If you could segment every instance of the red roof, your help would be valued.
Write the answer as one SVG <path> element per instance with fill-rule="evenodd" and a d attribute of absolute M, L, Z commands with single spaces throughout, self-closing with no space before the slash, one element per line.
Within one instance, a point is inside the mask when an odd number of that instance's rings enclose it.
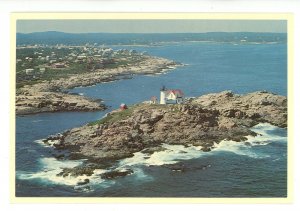
<path fill-rule="evenodd" d="M 168 90 L 168 94 L 171 92 L 175 95 L 183 96 L 184 94 L 180 89 L 177 89 L 173 90 Z"/>
<path fill-rule="evenodd" d="M 181 95 L 184 95 L 184 93 L 179 89 L 175 90 L 172 90 L 174 94 L 177 93 Z"/>

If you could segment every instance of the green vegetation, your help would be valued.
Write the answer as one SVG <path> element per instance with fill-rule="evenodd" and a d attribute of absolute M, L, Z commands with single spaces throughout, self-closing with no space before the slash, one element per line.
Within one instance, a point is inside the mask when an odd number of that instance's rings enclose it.
<path fill-rule="evenodd" d="M 171 109 L 171 112 L 177 113 L 175 112 L 180 112 L 178 105 L 174 104 L 167 105 L 157 104 L 136 104 L 129 107 L 125 110 L 116 111 L 108 114 L 107 116 L 101 119 L 88 123 L 89 126 L 99 125 L 101 124 L 112 123 L 123 120 L 129 117 L 133 114 L 133 111 L 140 108 L 141 109 L 169 109 L 167 108 Z"/>
<path fill-rule="evenodd" d="M 16 68 L 16 78 L 17 88 L 21 88 L 25 85 L 30 85 L 38 83 L 42 81 L 49 81 L 72 76 L 70 75 L 83 74 L 94 71 L 98 69 L 107 69 L 123 67 L 141 62 L 144 58 L 140 53 L 130 54 L 129 51 L 123 52 L 115 52 L 111 49 L 109 55 L 102 55 L 97 53 L 104 49 L 84 46 L 68 47 L 49 46 L 37 47 L 30 47 L 17 48 L 16 57 L 17 55 Z M 55 67 L 55 65 L 62 65 L 62 67 Z"/>
<path fill-rule="evenodd" d="M 87 72 L 89 72 L 88 71 L 85 64 L 81 64 L 76 63 L 72 64 L 69 67 L 57 69 L 48 69 L 42 74 L 41 78 L 44 80 L 53 80 L 61 78 L 65 78 L 75 74 L 83 74 Z"/>
<path fill-rule="evenodd" d="M 113 123 L 118 121 L 123 120 L 131 116 L 134 110 L 134 109 L 138 107 L 137 105 L 133 105 L 135 106 L 130 106 L 128 109 L 122 110 L 107 114 L 107 116 L 99 120 L 94 121 L 89 123 L 88 125 L 90 126 L 103 124 L 108 123 Z"/>
<path fill-rule="evenodd" d="M 23 81 L 17 83 L 16 86 L 17 89 L 21 88 L 26 85 L 32 85 L 37 84 L 43 82 L 41 80 L 37 79 L 38 80 Z"/>
<path fill-rule="evenodd" d="M 54 80 L 62 78 L 66 78 L 72 75 L 77 74 L 83 74 L 90 71 L 87 70 L 87 69 L 85 64 L 81 64 L 75 63 L 69 66 L 70 67 L 56 69 L 52 68 L 46 68 L 44 72 L 43 73 L 39 72 L 35 67 L 33 74 L 31 75 L 27 75 L 26 72 L 22 71 L 17 72 L 17 88 L 21 88 L 25 85 L 32 85 L 38 83 L 45 80 L 48 81 Z"/>

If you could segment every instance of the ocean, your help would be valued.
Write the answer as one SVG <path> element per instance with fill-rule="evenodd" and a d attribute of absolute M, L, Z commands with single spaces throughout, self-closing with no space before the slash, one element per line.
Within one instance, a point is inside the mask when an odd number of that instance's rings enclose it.
<path fill-rule="evenodd" d="M 155 46 L 111 46 L 115 49 L 125 48 L 140 51 L 146 51 L 151 55 L 163 57 L 185 64 L 163 74 L 147 76 L 139 75 L 127 80 L 121 80 L 88 87 L 81 87 L 73 88 L 70 92 L 103 100 L 106 105 L 111 106 L 106 111 L 96 112 L 75 112 L 47 113 L 16 117 L 16 197 L 40 196 L 47 197 L 59 196 L 68 197 L 252 197 L 287 197 L 287 130 L 267 124 L 259 124 L 251 129 L 262 135 L 257 137 L 249 139 L 246 143 L 229 142 L 222 142 L 210 152 L 203 152 L 193 146 L 185 147 L 178 145 L 164 145 L 168 150 L 155 153 L 149 156 L 139 152 L 132 157 L 118 161 L 115 167 L 119 169 L 131 168 L 134 173 L 125 177 L 109 180 L 101 179 L 99 175 L 107 170 L 97 170 L 87 186 L 76 186 L 77 181 L 86 178 L 59 177 L 55 175 L 63 168 L 79 165 L 84 161 L 68 161 L 56 160 L 53 156 L 53 149 L 43 145 L 40 140 L 50 135 L 97 120 L 113 109 L 117 108 L 121 103 L 132 104 L 147 100 L 152 96 L 159 96 L 159 90 L 161 86 L 183 90 L 186 96 L 191 97 L 209 93 L 231 90 L 235 93 L 240 94 L 261 90 L 265 90 L 282 95 L 287 96 L 287 44 L 243 44 L 192 42 L 178 42 Z M 172 171 L 164 165 L 176 163 L 187 167 L 185 171 Z"/>

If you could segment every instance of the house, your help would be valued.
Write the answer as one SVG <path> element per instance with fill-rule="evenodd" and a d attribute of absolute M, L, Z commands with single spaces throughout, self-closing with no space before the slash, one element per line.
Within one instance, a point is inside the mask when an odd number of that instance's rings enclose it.
<path fill-rule="evenodd" d="M 39 69 L 40 73 L 44 73 L 46 70 L 46 68 L 44 67 L 40 67 Z"/>
<path fill-rule="evenodd" d="M 160 104 L 178 104 L 183 103 L 184 99 L 184 94 L 181 90 L 177 89 L 171 89 L 169 90 L 165 88 L 165 86 L 164 85 L 160 91 Z"/>
<path fill-rule="evenodd" d="M 104 50 L 103 49 L 102 56 L 107 58 L 111 57 L 113 53 L 113 49 L 109 48 Z"/>
<path fill-rule="evenodd" d="M 78 57 L 77 55 L 77 60 L 81 61 L 82 60 L 86 59 L 87 58 L 86 55 L 79 55 Z"/>
<path fill-rule="evenodd" d="M 49 63 L 52 64 L 57 62 L 57 60 L 53 60 L 55 59 L 51 60 L 50 59 Z"/>
<path fill-rule="evenodd" d="M 54 63 L 52 66 L 52 67 L 57 68 L 64 68 L 67 66 L 63 63 Z"/>
<path fill-rule="evenodd" d="M 32 75 L 34 73 L 34 69 L 30 68 L 25 70 L 26 75 Z"/>

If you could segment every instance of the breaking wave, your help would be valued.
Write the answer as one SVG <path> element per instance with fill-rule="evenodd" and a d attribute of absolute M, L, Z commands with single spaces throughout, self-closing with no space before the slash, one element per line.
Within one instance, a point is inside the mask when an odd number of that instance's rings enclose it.
<path fill-rule="evenodd" d="M 201 147 L 189 146 L 191 147 L 186 147 L 182 145 L 172 145 L 164 144 L 161 146 L 165 149 L 163 151 L 155 152 L 151 155 L 140 152 L 134 153 L 134 156 L 130 158 L 123 159 L 119 164 L 120 166 L 124 166 L 145 165 L 149 166 L 153 165 L 157 166 L 167 164 L 173 164 L 181 160 L 187 160 L 200 157 L 206 153 L 201 151 L 200 152 Z"/>
<path fill-rule="evenodd" d="M 268 158 L 271 156 L 265 152 L 255 149 L 259 146 L 263 147 L 273 142 L 286 142 L 287 140 L 286 134 L 277 134 L 273 132 L 279 129 L 278 127 L 265 123 L 254 126 L 251 130 L 252 130 L 258 134 L 257 136 L 247 136 L 248 141 L 242 142 L 237 142 L 226 140 L 214 145 L 212 151 L 206 152 L 201 151 L 201 147 L 191 146 L 186 147 L 182 145 L 174 145 L 162 144 L 162 151 L 157 151 L 151 154 L 140 152 L 136 152 L 133 157 L 123 159 L 119 161 L 113 170 L 121 171 L 125 169 L 132 169 L 134 173 L 132 175 L 135 179 L 146 180 L 152 180 L 151 176 L 146 174 L 143 170 L 142 166 L 161 166 L 167 164 L 174 164 L 181 161 L 199 158 L 206 156 L 212 156 L 220 152 L 228 152 L 243 156 L 247 156 L 256 159 L 261 159 Z M 91 177 L 86 175 L 75 177 L 69 175 L 64 177 L 57 175 L 65 168 L 73 168 L 83 163 L 83 160 L 72 161 L 68 160 L 63 160 L 61 161 L 54 158 L 40 158 L 40 171 L 35 173 L 21 172 L 17 173 L 19 179 L 27 180 L 36 179 L 42 182 L 48 182 L 56 184 L 74 186 L 74 190 L 84 191 L 91 190 L 91 187 L 101 184 L 105 187 L 113 185 L 116 181 L 102 179 L 100 175 L 110 170 L 100 169 L 96 169 Z M 86 180 L 87 178 L 89 182 L 87 186 L 77 185 Z M 41 140 L 36 141 L 42 144 Z M 275 160 L 278 158 L 271 158 Z"/>
<path fill-rule="evenodd" d="M 83 161 L 58 161 L 57 159 L 53 158 L 41 158 L 39 161 L 41 168 L 42 169 L 38 172 L 32 173 L 24 173 L 18 174 L 19 179 L 28 180 L 33 179 L 37 179 L 43 181 L 45 181 L 57 184 L 70 185 L 76 185 L 79 180 L 83 179 L 85 178 L 75 178 L 70 176 L 64 177 L 56 176 L 65 168 L 73 168 L 83 163 L 81 162 Z"/>
<path fill-rule="evenodd" d="M 90 176 L 84 175 L 79 176 L 75 177 L 70 175 L 66 176 L 59 176 L 58 174 L 65 168 L 73 168 L 82 164 L 84 160 L 70 161 L 60 161 L 54 158 L 42 158 L 38 161 L 40 162 L 41 170 L 37 172 L 17 172 L 17 178 L 24 180 L 36 180 L 47 185 L 49 184 L 65 185 L 74 187 L 74 190 L 88 192 L 86 191 L 91 191 L 93 186 L 100 183 L 105 181 L 98 175 L 100 175 L 108 170 L 98 169 L 94 170 L 94 174 Z M 90 182 L 85 183 L 86 179 Z"/>

